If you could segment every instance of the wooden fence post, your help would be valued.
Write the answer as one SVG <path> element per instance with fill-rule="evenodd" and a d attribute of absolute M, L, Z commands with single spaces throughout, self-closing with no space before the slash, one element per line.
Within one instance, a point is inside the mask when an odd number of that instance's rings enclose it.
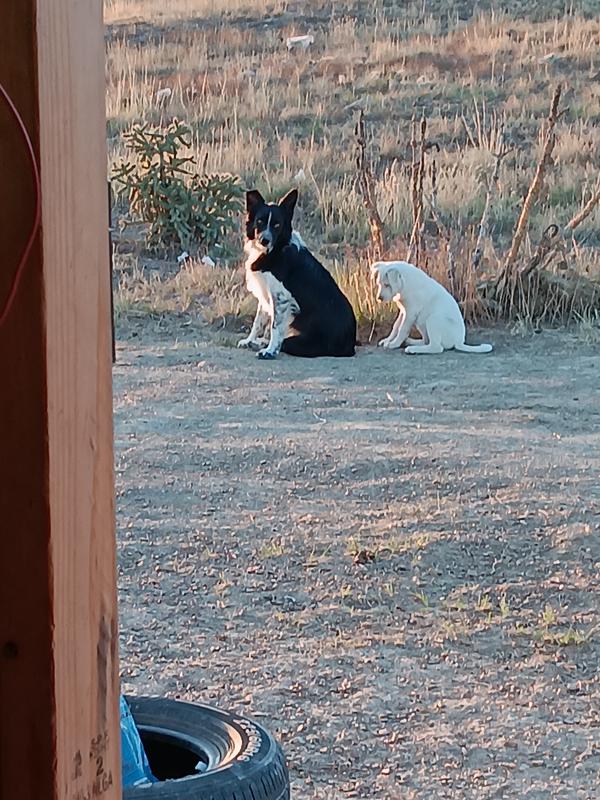
<path fill-rule="evenodd" d="M 108 256 L 102 0 L 3 0 L 0 81 L 19 111 L 34 145 L 41 176 L 42 227 L 25 268 L 10 314 L 0 329 L 0 677 L 0 800 L 120 800 L 119 694 L 113 478 L 110 296 L 106 270 Z M 2 161 L 0 204 L 3 236 L 0 272 L 0 303 L 2 307 L 32 223 L 35 195 L 25 148 L 17 126 L 0 102 L 0 154 Z"/>

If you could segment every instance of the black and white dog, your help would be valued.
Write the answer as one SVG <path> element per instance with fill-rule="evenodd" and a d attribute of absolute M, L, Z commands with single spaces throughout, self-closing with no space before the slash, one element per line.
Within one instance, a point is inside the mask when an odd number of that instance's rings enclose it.
<path fill-rule="evenodd" d="M 346 357 L 355 355 L 356 333 L 356 321 L 351 305 L 329 272 L 314 258 L 297 232 L 292 229 L 292 217 L 299 193 L 294 188 L 277 204 L 268 204 L 257 190 L 247 192 L 246 246 L 246 287 L 258 299 L 258 307 L 250 335 L 238 342 L 238 346 L 258 349 L 258 358 L 274 359 L 280 351 L 293 355 L 305 357 L 333 356 Z"/>

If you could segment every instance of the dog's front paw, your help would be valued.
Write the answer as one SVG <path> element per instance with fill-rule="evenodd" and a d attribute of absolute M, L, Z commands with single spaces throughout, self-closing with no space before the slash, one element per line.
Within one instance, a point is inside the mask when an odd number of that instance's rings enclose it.
<path fill-rule="evenodd" d="M 271 351 L 267 348 L 260 350 L 257 354 L 257 358 L 263 360 L 272 360 L 276 358 L 277 354 L 276 352 Z"/>
<path fill-rule="evenodd" d="M 257 351 L 265 347 L 268 343 L 268 339 L 264 338 L 256 339 L 252 339 L 248 337 L 238 341 L 237 346 L 239 348 L 250 349 L 254 351 Z"/>
<path fill-rule="evenodd" d="M 250 342 L 249 347 L 252 350 L 256 352 L 264 348 L 267 343 L 265 340 L 256 340 L 258 341 L 254 341 Z"/>
<path fill-rule="evenodd" d="M 405 347 L 405 353 L 410 354 L 418 354 L 421 352 L 422 348 L 418 346 L 414 346 L 408 345 L 410 346 Z"/>
<path fill-rule="evenodd" d="M 381 347 L 386 347 L 389 341 L 389 337 L 387 337 L 382 339 L 378 342 L 378 346 Z"/>

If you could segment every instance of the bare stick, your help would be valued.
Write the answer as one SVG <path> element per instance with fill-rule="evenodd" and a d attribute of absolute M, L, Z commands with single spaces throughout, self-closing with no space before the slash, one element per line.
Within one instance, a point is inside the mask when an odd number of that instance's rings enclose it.
<path fill-rule="evenodd" d="M 527 194 L 514 232 L 511 246 L 505 262 L 501 278 L 502 283 L 513 274 L 514 267 L 519 251 L 526 233 L 527 225 L 531 210 L 541 188 L 545 172 L 551 156 L 556 140 L 554 134 L 554 128 L 560 116 L 558 110 L 562 89 L 560 83 L 555 90 L 548 119 L 542 155 L 538 163 L 535 174 Z"/>
<path fill-rule="evenodd" d="M 575 230 L 592 212 L 600 202 L 600 189 L 598 189 L 592 196 L 581 211 L 573 217 L 565 227 L 565 235 Z"/>
<path fill-rule="evenodd" d="M 600 188 L 592 196 L 581 211 L 570 220 L 561 233 L 558 225 L 554 224 L 550 225 L 544 232 L 534 255 L 526 266 L 522 269 L 520 274 L 525 276 L 536 270 L 544 270 L 557 255 L 561 255 L 565 264 L 568 258 L 568 245 L 565 239 L 589 216 L 600 201 Z"/>
<path fill-rule="evenodd" d="M 429 200 L 430 213 L 432 218 L 438 229 L 438 237 L 443 239 L 446 245 L 447 261 L 447 270 L 448 284 L 451 292 L 454 296 L 456 292 L 456 261 L 453 249 L 452 240 L 452 235 L 448 227 L 442 220 L 438 211 L 437 202 L 437 163 L 434 157 L 431 166 L 430 172 L 431 182 L 431 192 Z M 435 148 L 439 153 L 440 149 L 438 143 L 432 143 L 428 146 Z"/>
<path fill-rule="evenodd" d="M 418 176 L 417 147 L 416 121 L 414 115 L 411 122 L 411 139 L 410 143 L 412 156 L 411 163 L 411 196 L 413 211 L 413 223 L 406 260 L 412 263 L 413 259 L 413 249 L 415 244 L 416 234 L 416 222 L 418 214 L 417 209 L 417 192 Z"/>
<path fill-rule="evenodd" d="M 416 136 L 416 122 L 413 117 L 411 146 L 413 154 L 412 173 L 413 224 L 407 260 L 411 261 L 414 251 L 414 259 L 418 264 L 423 247 L 423 236 L 424 214 L 423 194 L 425 171 L 425 158 L 428 145 L 426 141 L 427 122 L 423 115 L 420 126 L 420 138 L 418 142 Z M 417 159 L 417 143 L 419 147 Z"/>
<path fill-rule="evenodd" d="M 367 155 L 367 141 L 364 117 L 364 113 L 361 109 L 355 132 L 357 143 L 357 154 L 356 161 L 358 176 L 358 182 L 369 218 L 369 223 L 371 235 L 371 244 L 374 258 L 381 258 L 385 251 L 385 243 L 384 226 L 375 201 L 374 181 Z"/>
<path fill-rule="evenodd" d="M 504 140 L 504 127 L 502 126 L 499 138 L 499 150 L 493 154 L 495 161 L 494 169 L 491 178 L 487 183 L 486 198 L 478 229 L 478 233 L 476 243 L 471 258 L 472 266 L 474 270 L 478 270 L 482 259 L 485 240 L 488 238 L 488 220 L 493 193 L 498 190 L 499 174 L 502 160 L 515 148 L 506 148 Z"/>
<path fill-rule="evenodd" d="M 559 234 L 559 229 L 557 225 L 552 224 L 543 232 L 541 240 L 534 255 L 525 267 L 521 270 L 520 275 L 524 277 L 541 268 L 548 265 L 549 261 L 554 257 L 560 248 L 561 238 Z"/>

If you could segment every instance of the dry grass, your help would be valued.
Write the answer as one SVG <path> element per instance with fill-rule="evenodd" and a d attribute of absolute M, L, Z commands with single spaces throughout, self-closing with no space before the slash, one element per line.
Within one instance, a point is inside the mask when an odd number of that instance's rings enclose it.
<path fill-rule="evenodd" d="M 556 82 L 564 82 L 567 111 L 557 122 L 554 158 L 529 221 L 522 257 L 527 258 L 550 222 L 563 227 L 588 201 L 600 169 L 600 88 L 600 23 L 595 0 L 570 4 L 566 14 L 563 3 L 493 3 L 493 11 L 473 13 L 475 3 L 434 0 L 403 4 L 379 0 L 373 3 L 284 0 L 107 0 L 107 110 L 111 161 L 122 154 L 121 132 L 135 120 L 168 121 L 175 115 L 189 123 L 194 133 L 193 152 L 209 170 L 233 172 L 273 197 L 298 183 L 301 193 L 298 225 L 314 250 L 340 275 L 361 318 L 370 326 L 384 322 L 389 311 L 376 306 L 360 261 L 369 242 L 369 226 L 356 178 L 354 128 L 360 107 L 365 110 L 377 205 L 384 220 L 391 255 L 405 257 L 412 228 L 410 131 L 412 116 L 427 115 L 429 136 L 441 149 L 435 156 L 437 172 L 436 211 L 450 237 L 441 235 L 426 210 L 424 267 L 450 285 L 447 263 L 449 246 L 460 274 L 454 289 L 469 316 L 481 310 L 473 294 L 479 278 L 496 272 L 506 250 L 541 149 L 540 129 Z M 488 219 L 489 234 L 478 274 L 471 269 L 469 247 L 473 246 L 501 133 L 513 151 L 502 161 Z M 593 278 L 598 276 L 598 209 L 576 231 L 579 248 L 571 266 Z M 312 32 L 316 42 L 308 52 L 286 52 L 286 36 Z M 140 287 L 124 286 L 124 304 L 133 302 Z M 432 191 L 430 174 L 423 185 L 427 205 Z M 198 296 L 219 297 L 218 287 L 208 293 L 198 286 Z M 158 90 L 172 89 L 169 99 L 157 101 Z M 178 308 L 189 306 L 186 293 Z"/>
<path fill-rule="evenodd" d="M 230 267 L 213 268 L 193 260 L 189 260 L 175 272 L 167 273 L 156 267 L 142 266 L 137 258 L 122 259 L 119 284 L 121 290 L 117 293 L 115 308 L 117 319 L 136 312 L 158 315 L 166 313 L 200 315 L 205 322 L 223 327 L 231 320 L 250 316 L 252 309 L 252 300 L 246 292 L 241 271 Z"/>

